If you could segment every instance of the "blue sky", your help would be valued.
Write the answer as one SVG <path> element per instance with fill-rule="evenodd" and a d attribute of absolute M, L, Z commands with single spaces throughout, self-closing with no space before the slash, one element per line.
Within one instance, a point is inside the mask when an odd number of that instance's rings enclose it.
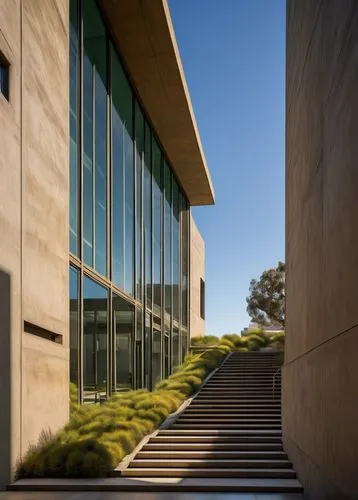
<path fill-rule="evenodd" d="M 285 130 L 285 0 L 169 0 L 171 14 L 191 97 L 216 195 L 216 206 L 193 208 L 193 214 L 206 243 L 206 334 L 220 334 L 239 331 L 250 321 L 246 311 L 246 300 L 250 279 L 259 276 L 263 270 L 277 264 L 278 260 L 284 260 L 284 190 Z"/>

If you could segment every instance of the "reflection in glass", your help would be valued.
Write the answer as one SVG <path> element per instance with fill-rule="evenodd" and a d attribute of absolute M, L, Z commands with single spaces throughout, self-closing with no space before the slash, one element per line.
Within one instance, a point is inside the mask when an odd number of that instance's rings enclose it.
<path fill-rule="evenodd" d="M 112 76 L 112 185 L 113 208 L 112 206 L 113 230 L 112 234 L 113 242 L 113 281 L 127 292 L 133 296 L 134 231 L 134 169 L 133 146 L 133 100 L 132 91 L 117 54 L 113 46 L 111 46 Z"/>
<path fill-rule="evenodd" d="M 78 255 L 79 216 L 78 215 L 78 193 L 79 183 L 78 160 L 78 88 L 79 48 L 78 25 L 78 7 L 77 0 L 71 0 L 70 3 L 70 121 L 69 125 L 70 133 L 70 221 L 69 225 L 70 229 L 70 250 L 73 254 Z"/>
<path fill-rule="evenodd" d="M 189 213 L 187 203 L 182 193 L 180 197 L 181 201 L 181 237 L 182 259 L 182 263 L 181 267 L 182 277 L 181 285 L 182 293 L 182 300 L 181 304 L 182 314 L 182 324 L 187 327 L 188 323 L 188 283 L 189 261 L 189 244 L 188 240 L 189 232 Z"/>
<path fill-rule="evenodd" d="M 161 316 L 161 237 L 162 215 L 162 161 L 160 148 L 154 137 L 152 140 L 152 168 L 153 190 L 152 194 L 153 198 L 153 202 L 152 206 L 153 210 L 153 310 L 154 314 Z"/>
<path fill-rule="evenodd" d="M 165 242 L 164 255 L 165 253 L 164 270 L 164 280 L 165 292 L 164 296 L 165 300 L 165 311 L 169 318 L 165 320 L 170 322 L 172 299 L 171 295 L 172 289 L 171 290 L 172 284 L 172 195 L 171 191 L 172 179 L 172 175 L 168 165 L 165 161 L 164 166 L 164 186 L 165 190 L 164 203 L 164 222 Z"/>
<path fill-rule="evenodd" d="M 143 381 L 144 373 L 143 345 L 143 309 L 137 309 L 136 314 L 136 330 L 135 353 L 135 388 L 139 389 L 144 387 L 144 379 Z"/>
<path fill-rule="evenodd" d="M 70 381 L 78 386 L 79 384 L 79 293 L 78 278 L 79 274 L 77 270 L 71 266 L 70 268 L 69 285 L 70 314 Z"/>
<path fill-rule="evenodd" d="M 152 389 L 155 385 L 161 378 L 161 362 L 162 358 L 161 339 L 162 338 L 161 331 L 157 329 L 156 325 L 153 323 L 153 330 L 152 353 Z"/>
<path fill-rule="evenodd" d="M 180 245 L 180 230 L 179 232 L 180 224 L 180 211 L 179 188 L 177 183 L 173 178 L 173 317 L 179 321 L 179 267 Z"/>
<path fill-rule="evenodd" d="M 170 374 L 170 364 L 169 359 L 170 361 L 170 356 L 169 347 L 170 349 L 169 335 L 165 334 L 167 335 L 164 335 L 164 347 L 163 345 L 164 352 L 163 354 L 164 358 L 164 369 L 163 378 L 167 378 Z"/>
<path fill-rule="evenodd" d="M 119 296 L 113 294 L 112 305 L 113 303 L 113 318 L 114 352 L 114 373 L 113 390 L 118 391 L 127 390 L 133 388 L 133 355 L 134 333 L 134 306 Z"/>
<path fill-rule="evenodd" d="M 152 336 L 151 333 L 151 317 L 149 313 L 145 313 L 145 343 L 144 366 L 145 386 L 147 389 L 151 389 L 151 357 L 152 353 L 151 352 L 152 348 L 151 341 Z"/>
<path fill-rule="evenodd" d="M 136 147 L 135 153 L 136 155 L 136 234 L 136 298 L 143 301 L 142 284 L 142 261 L 141 257 L 142 251 L 142 179 L 143 165 L 144 143 L 144 118 L 138 103 L 136 100 L 135 105 L 135 115 Z"/>
<path fill-rule="evenodd" d="M 179 344 L 179 329 L 177 325 L 175 325 L 177 324 L 173 325 L 172 344 L 172 362 L 173 368 L 174 368 L 179 365 L 180 361 Z"/>
<path fill-rule="evenodd" d="M 84 402 L 96 402 L 105 397 L 107 392 L 107 347 L 108 343 L 107 312 L 108 293 L 106 289 L 93 281 L 89 277 L 84 277 L 83 284 L 83 326 L 84 330 L 83 351 Z"/>
<path fill-rule="evenodd" d="M 147 121 L 145 124 L 145 141 L 144 164 L 144 174 L 143 197 L 144 232 L 145 242 L 145 281 L 146 305 L 152 310 L 152 183 L 151 160 L 151 133 Z"/>

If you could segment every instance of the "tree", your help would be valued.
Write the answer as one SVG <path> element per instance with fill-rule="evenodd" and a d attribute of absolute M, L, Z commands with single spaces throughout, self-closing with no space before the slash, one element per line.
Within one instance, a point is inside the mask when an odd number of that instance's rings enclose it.
<path fill-rule="evenodd" d="M 250 281 L 250 296 L 246 298 L 247 304 L 247 311 L 252 320 L 262 325 L 277 324 L 284 328 L 285 324 L 285 263 L 279 262 L 276 268 L 269 269 L 264 271 L 258 280 L 254 279 Z"/>

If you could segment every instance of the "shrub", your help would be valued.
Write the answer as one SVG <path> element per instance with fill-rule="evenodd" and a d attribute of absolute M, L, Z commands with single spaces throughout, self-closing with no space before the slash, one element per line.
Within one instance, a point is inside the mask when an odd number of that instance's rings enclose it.
<path fill-rule="evenodd" d="M 203 346 L 201 345 L 213 346 L 218 345 L 220 340 L 219 337 L 212 335 L 209 335 L 205 336 L 193 337 L 191 340 L 191 345 L 194 346 Z"/>
<path fill-rule="evenodd" d="M 116 394 L 101 405 L 78 405 L 77 387 L 71 383 L 70 390 L 71 418 L 65 427 L 55 435 L 44 433 L 36 446 L 32 446 L 17 469 L 17 478 L 56 477 L 102 477 L 107 475 L 127 454 L 131 452 L 143 437 L 152 432 L 172 413 L 177 410 L 183 401 L 198 389 L 207 375 L 221 363 L 227 352 L 223 346 L 216 349 L 187 357 L 184 362 L 169 378 L 158 383 L 154 391 L 140 390 Z"/>

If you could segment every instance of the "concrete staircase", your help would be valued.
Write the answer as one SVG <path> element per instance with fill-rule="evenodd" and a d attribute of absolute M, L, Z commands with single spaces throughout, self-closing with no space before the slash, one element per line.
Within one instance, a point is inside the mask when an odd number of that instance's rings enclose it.
<path fill-rule="evenodd" d="M 221 488 L 227 490 L 232 486 L 233 491 L 246 491 L 287 493 L 301 493 L 302 489 L 292 465 L 283 449 L 281 429 L 281 373 L 278 369 L 277 354 L 272 352 L 259 352 L 255 353 L 233 353 L 213 375 L 187 408 L 182 412 L 169 429 L 160 431 L 144 445 L 125 469 L 121 471 L 121 476 L 134 479 L 156 478 L 160 482 L 177 479 L 193 478 L 192 483 L 200 491 L 200 485 L 211 485 L 214 491 Z M 273 378 L 275 374 L 275 390 L 273 390 Z"/>

